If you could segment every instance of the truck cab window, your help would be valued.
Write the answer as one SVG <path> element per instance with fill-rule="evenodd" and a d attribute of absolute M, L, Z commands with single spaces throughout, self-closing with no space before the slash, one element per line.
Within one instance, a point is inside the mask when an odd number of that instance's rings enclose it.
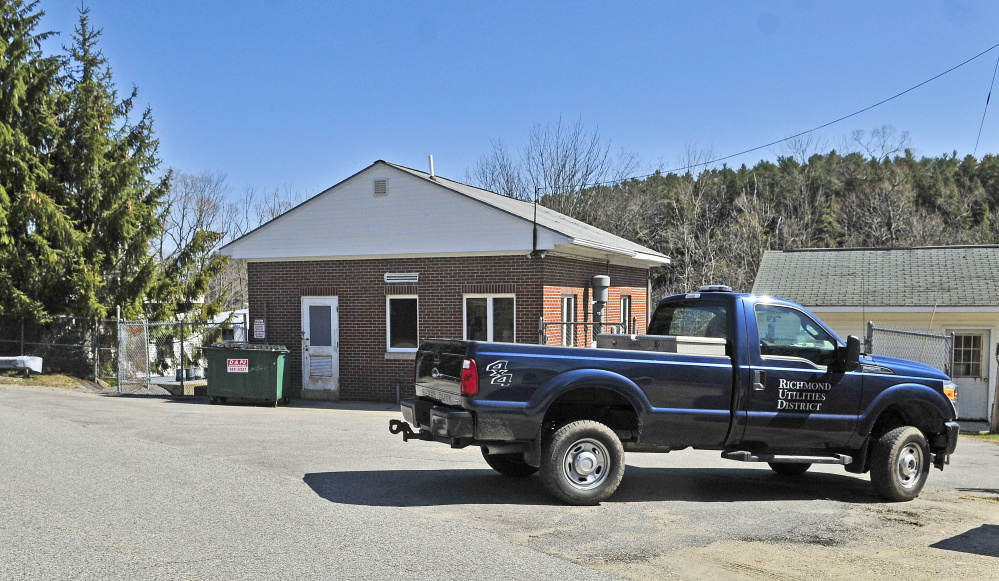
<path fill-rule="evenodd" d="M 695 300 L 697 301 L 679 301 L 661 304 L 656 310 L 648 327 L 647 334 L 652 335 L 661 335 L 718 338 L 728 339 L 728 327 L 729 317 L 726 303 L 718 301 Z"/>
<path fill-rule="evenodd" d="M 805 359 L 820 366 L 829 366 L 835 361 L 836 340 L 812 319 L 796 309 L 775 305 L 757 304 L 755 307 L 761 356 L 796 357 Z"/>

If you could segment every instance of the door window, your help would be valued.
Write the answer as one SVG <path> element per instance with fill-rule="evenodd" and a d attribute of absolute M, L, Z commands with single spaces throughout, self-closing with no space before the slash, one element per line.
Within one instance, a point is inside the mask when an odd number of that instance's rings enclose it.
<path fill-rule="evenodd" d="M 967 333 L 954 333 L 954 378 L 982 378 L 982 355 L 983 335 L 977 333 L 973 334 Z"/>
<path fill-rule="evenodd" d="M 505 342 L 515 342 L 515 297 L 511 295 L 465 295 L 464 300 L 464 336 L 466 340 Z"/>
<path fill-rule="evenodd" d="M 820 366 L 830 366 L 835 360 L 836 340 L 812 319 L 800 311 L 784 306 L 757 304 L 755 307 L 761 356 L 802 358 Z"/>
<path fill-rule="evenodd" d="M 631 312 L 631 301 L 632 297 L 628 295 L 623 295 L 620 297 L 621 301 L 621 320 L 623 324 L 623 328 L 622 332 L 627 333 L 633 333 L 636 331 L 631 328 L 632 313 Z"/>
<path fill-rule="evenodd" d="M 328 347 L 332 346 L 332 308 L 328 305 L 309 305 L 309 337 L 310 345 L 318 347 Z"/>

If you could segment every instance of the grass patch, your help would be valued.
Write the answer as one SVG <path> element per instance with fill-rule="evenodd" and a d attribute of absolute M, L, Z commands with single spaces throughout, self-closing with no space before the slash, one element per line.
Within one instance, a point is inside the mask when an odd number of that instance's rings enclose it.
<path fill-rule="evenodd" d="M 979 440 L 990 441 L 997 443 L 999 443 L 999 434 L 984 434 L 980 435 L 976 434 L 961 434 L 961 438 L 967 438 Z"/>
<path fill-rule="evenodd" d="M 56 387 L 62 388 L 73 389 L 81 387 L 86 381 L 72 376 L 61 374 L 33 374 L 27 378 L 24 377 L 23 372 L 15 371 L 5 371 L 0 374 L 0 384 L 12 385 Z"/>

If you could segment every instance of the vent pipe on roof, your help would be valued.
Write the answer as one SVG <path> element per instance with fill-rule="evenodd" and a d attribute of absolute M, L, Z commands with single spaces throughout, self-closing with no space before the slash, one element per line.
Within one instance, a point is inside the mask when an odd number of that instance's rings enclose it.
<path fill-rule="evenodd" d="M 431 179 L 435 179 L 435 177 L 433 155 L 429 155 L 429 176 Z"/>

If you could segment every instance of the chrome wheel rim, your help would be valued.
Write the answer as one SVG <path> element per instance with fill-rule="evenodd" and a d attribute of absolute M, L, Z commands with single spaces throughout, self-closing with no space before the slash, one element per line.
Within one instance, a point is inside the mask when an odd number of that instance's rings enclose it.
<path fill-rule="evenodd" d="M 923 459 L 923 451 L 921 447 L 914 443 L 910 443 L 902 448 L 898 456 L 897 467 L 897 473 L 900 485 L 904 488 L 911 488 L 916 484 L 920 477 L 922 471 Z"/>
<path fill-rule="evenodd" d="M 567 450 L 563 458 L 562 465 L 565 479 L 574 487 L 581 490 L 590 490 L 599 486 L 605 481 L 610 467 L 609 453 L 603 444 L 593 439 L 586 438 L 574 442 Z"/>

